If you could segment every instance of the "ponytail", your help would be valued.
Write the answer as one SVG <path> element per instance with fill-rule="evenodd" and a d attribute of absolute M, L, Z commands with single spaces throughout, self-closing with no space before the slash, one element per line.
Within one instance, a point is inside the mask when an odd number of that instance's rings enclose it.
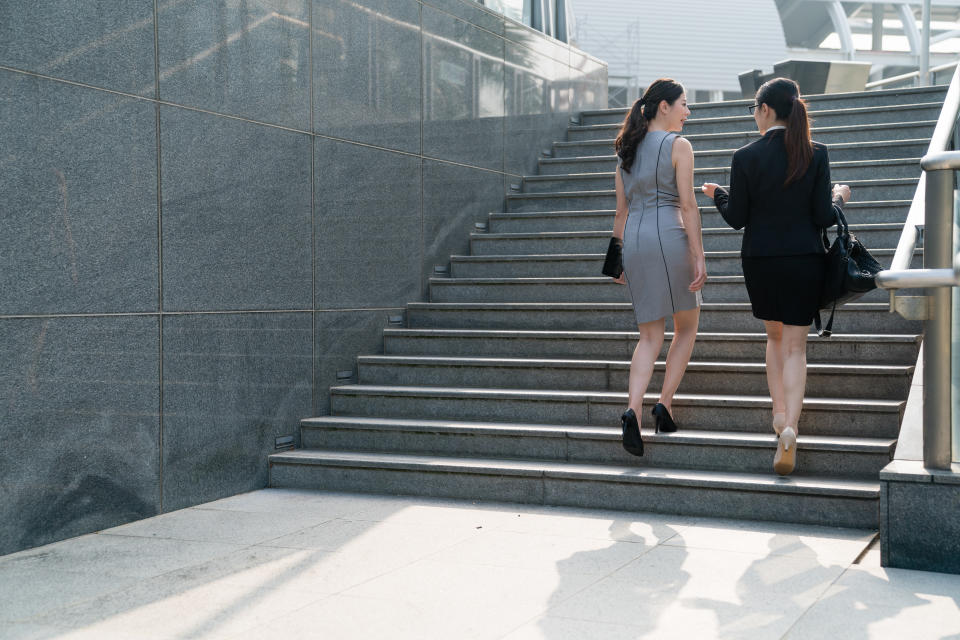
<path fill-rule="evenodd" d="M 776 78 L 764 84 L 757 93 L 756 104 L 768 104 L 775 111 L 777 118 L 787 122 L 784 141 L 788 160 L 787 175 L 784 186 L 787 186 L 803 177 L 809 166 L 813 156 L 813 146 L 810 130 L 810 124 L 806 102 L 800 97 L 799 88 L 795 81 L 784 78 Z"/>
<path fill-rule="evenodd" d="M 671 79 L 663 78 L 656 81 L 648 87 L 641 98 L 635 101 L 625 118 L 615 141 L 615 150 L 621 162 L 621 168 L 630 174 L 636 156 L 636 152 L 649 130 L 649 121 L 656 117 L 660 103 L 665 100 L 672 106 L 684 92 L 684 88 L 678 83 Z"/>
<path fill-rule="evenodd" d="M 788 160 L 787 176 L 785 186 L 790 184 L 802 178 L 809 166 L 813 156 L 813 148 L 810 131 L 810 126 L 805 101 L 797 96 L 793 101 L 793 105 L 788 118 L 785 136 L 785 144 Z"/>
<path fill-rule="evenodd" d="M 646 107 L 642 98 L 635 101 L 625 118 L 615 141 L 615 150 L 620 159 L 622 171 L 631 172 L 637 149 L 647 133 L 649 125 L 644 113 Z"/>

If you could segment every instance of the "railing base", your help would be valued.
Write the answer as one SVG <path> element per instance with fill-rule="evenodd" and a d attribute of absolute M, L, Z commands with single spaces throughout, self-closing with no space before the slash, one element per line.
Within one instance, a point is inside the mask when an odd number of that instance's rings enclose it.
<path fill-rule="evenodd" d="M 880 519 L 881 565 L 890 567 L 960 574 L 960 464 L 953 464 L 950 470 L 927 470 L 920 461 L 894 460 L 881 472 Z"/>

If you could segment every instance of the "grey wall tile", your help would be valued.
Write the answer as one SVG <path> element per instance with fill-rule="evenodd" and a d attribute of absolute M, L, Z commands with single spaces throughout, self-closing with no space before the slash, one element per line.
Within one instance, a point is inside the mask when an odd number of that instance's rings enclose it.
<path fill-rule="evenodd" d="M 275 437 L 298 433 L 298 421 L 311 415 L 312 317 L 306 313 L 217 314 L 165 316 L 163 323 L 163 388 L 164 426 L 163 454 L 164 466 L 163 491 L 165 512 L 262 487 L 267 483 L 267 455 L 274 451 Z"/>
<path fill-rule="evenodd" d="M 311 207 L 311 140 L 309 135 L 172 107 L 161 108 L 163 223 L 163 286 L 164 310 L 173 311 L 268 309 L 293 310 L 310 308 L 312 304 L 311 248 L 312 236 Z"/>
<path fill-rule="evenodd" d="M 421 298 L 420 270 L 421 254 L 421 162 L 419 157 L 318 138 L 316 144 L 316 308 L 343 308 L 399 306 Z"/>
<path fill-rule="evenodd" d="M 148 102 L 17 73 L 0 71 L 0 180 L 3 196 L 3 230 L 0 234 L 0 313 L 13 314 L 156 311 L 158 295 L 156 164 L 156 108 Z"/>
<path fill-rule="evenodd" d="M 424 256 L 423 279 L 430 277 L 434 265 L 447 265 L 452 254 L 469 255 L 469 234 L 473 229 L 476 222 L 488 223 L 488 213 L 503 210 L 504 206 L 503 175 L 498 173 L 424 159 Z"/>
<path fill-rule="evenodd" d="M 566 44 L 530 27 L 508 19 L 505 23 L 504 35 L 507 40 L 524 46 L 542 55 L 569 64 L 570 47 Z"/>
<path fill-rule="evenodd" d="M 310 61 L 309 0 L 262 0 L 252 3 L 229 0 L 209 0 L 205 2 L 177 2 L 160 6 L 158 32 L 160 71 L 160 95 L 163 100 L 306 130 L 310 128 Z"/>
<path fill-rule="evenodd" d="M 153 96 L 155 91 L 154 0 L 130 0 L 120 3 L 113 0 L 46 0 L 42 2 L 0 2 L 0 64 L 55 77 L 144 96 Z"/>
<path fill-rule="evenodd" d="M 504 34 L 504 18 L 499 14 L 481 5 L 475 0 L 424 0 L 423 4 L 433 9 L 439 9 L 462 20 L 500 36 Z"/>
<path fill-rule="evenodd" d="M 159 319 L 155 316 L 132 317 L 5 319 L 0 321 L 0 400 L 3 418 L 0 425 L 0 555 L 153 515 L 159 511 Z"/>
<path fill-rule="evenodd" d="M 504 159 L 506 172 L 522 175 L 534 175 L 538 173 L 537 160 L 542 150 L 550 150 L 553 141 L 563 139 L 565 121 L 558 125 L 554 107 L 556 92 L 561 90 L 566 79 L 565 68 L 559 70 L 557 62 L 523 46 L 507 41 L 506 46 L 504 83 L 505 113 Z M 561 118 L 567 118 L 566 113 L 560 113 Z"/>
<path fill-rule="evenodd" d="M 424 4 L 423 10 L 424 66 L 424 101 L 423 152 L 425 156 L 464 163 L 497 170 L 503 170 L 503 55 L 504 39 Z"/>
<path fill-rule="evenodd" d="M 421 115 L 421 69 L 420 4 L 415 0 L 363 0 L 359 3 L 340 0 L 313 0 L 314 40 L 314 131 L 322 134 L 415 153 L 420 153 Z"/>
<path fill-rule="evenodd" d="M 570 50 L 570 71 L 571 75 L 570 88 L 571 109 L 576 112 L 585 110 L 604 109 L 608 107 L 608 71 L 606 63 L 575 49 Z"/>
<path fill-rule="evenodd" d="M 388 326 L 389 317 L 403 314 L 402 309 L 385 310 L 318 311 L 315 315 L 316 327 L 316 356 L 315 360 L 317 415 L 326 415 L 330 413 L 330 399 L 329 388 L 341 384 L 357 383 L 357 356 L 383 353 L 383 329 Z M 348 380 L 338 380 L 337 373 L 352 371 L 352 377 Z"/>

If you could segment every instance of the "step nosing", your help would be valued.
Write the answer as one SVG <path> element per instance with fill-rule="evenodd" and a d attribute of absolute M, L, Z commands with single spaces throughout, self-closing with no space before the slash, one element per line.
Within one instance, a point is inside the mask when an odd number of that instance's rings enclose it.
<path fill-rule="evenodd" d="M 426 397 L 453 397 L 487 399 L 515 399 L 581 402 L 591 401 L 623 403 L 627 397 L 627 392 L 597 390 L 533 389 L 474 387 L 448 387 L 355 384 L 330 387 L 331 395 Z M 804 399 L 805 407 L 827 407 L 839 411 L 864 411 L 872 413 L 898 412 L 906 400 L 894 400 L 816 397 Z M 695 405 L 718 406 L 768 406 L 770 402 L 769 396 L 755 395 L 707 394 L 682 393 L 675 395 L 675 404 L 679 406 Z M 657 394 L 647 393 L 644 398 L 657 399 Z"/>
<path fill-rule="evenodd" d="M 386 430 L 429 433 L 484 434 L 488 435 L 559 438 L 579 441 L 592 439 L 619 442 L 622 438 L 619 428 L 589 425 L 477 422 L 449 420 L 372 418 L 359 416 L 324 416 L 300 420 L 301 427 L 309 429 Z M 645 427 L 642 431 L 645 441 L 667 445 L 688 446 L 710 446 L 750 448 L 775 448 L 777 439 L 773 434 L 695 429 L 690 428 L 671 434 L 658 434 Z M 888 453 L 895 443 L 896 439 L 834 436 L 801 436 L 797 440 L 798 449 L 817 451 L 839 451 L 857 453 Z"/>
<path fill-rule="evenodd" d="M 270 455 L 271 464 L 320 464 L 334 466 L 444 472 L 459 472 L 484 475 L 535 477 L 557 479 L 579 479 L 622 483 L 667 485 L 750 491 L 765 493 L 780 493 L 845 496 L 853 498 L 876 499 L 879 495 L 879 483 L 833 478 L 803 477 L 774 478 L 768 475 L 714 471 L 688 470 L 664 467 L 637 467 L 515 459 L 456 458 L 433 456 L 417 456 L 398 454 L 371 454 L 360 452 L 332 452 L 321 450 L 304 450 L 296 452 Z"/>
<path fill-rule="evenodd" d="M 629 368 L 630 359 L 528 358 L 489 356 L 384 355 L 358 355 L 358 362 L 378 364 L 444 365 L 469 367 L 490 366 L 515 367 L 603 368 Z M 843 373 L 878 376 L 883 375 L 894 376 L 907 375 L 913 373 L 914 365 L 853 364 L 835 363 L 809 363 L 807 369 L 815 373 Z M 760 361 L 752 362 L 691 360 L 687 366 L 687 371 L 741 371 L 762 372 L 766 370 L 766 364 Z M 658 368 L 665 366 L 665 361 L 658 359 L 655 364 Z"/>
<path fill-rule="evenodd" d="M 419 336 L 438 335 L 444 337 L 514 337 L 556 339 L 593 339 L 634 340 L 638 333 L 626 331 L 528 330 L 518 329 L 463 329 L 423 328 L 385 328 L 384 333 L 388 335 L 406 336 Z M 826 338 L 818 338 L 814 333 L 807 338 L 811 341 L 836 342 L 892 342 L 917 343 L 922 336 L 915 334 L 840 334 Z M 761 341 L 766 342 L 766 334 L 750 332 L 733 333 L 715 332 L 699 332 L 697 340 Z M 667 331 L 665 335 L 672 338 L 672 332 Z"/>

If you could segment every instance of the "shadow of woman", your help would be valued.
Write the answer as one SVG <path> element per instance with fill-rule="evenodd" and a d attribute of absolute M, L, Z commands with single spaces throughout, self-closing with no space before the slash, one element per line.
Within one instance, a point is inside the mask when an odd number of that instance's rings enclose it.
<path fill-rule="evenodd" d="M 798 536 L 778 534 L 767 544 L 772 553 L 752 560 L 736 581 L 727 599 L 703 596 L 682 599 L 683 605 L 710 610 L 716 617 L 718 636 L 725 638 L 747 638 L 754 640 L 765 638 L 845 638 L 853 640 L 887 637 L 871 632 L 871 626 L 883 621 L 896 619 L 900 613 L 910 608 L 928 605 L 928 601 L 907 590 L 891 591 L 889 582 L 868 571 L 828 560 L 823 564 L 821 558 Z M 951 596 L 956 600 L 960 594 L 960 578 Z M 904 628 L 905 637 L 914 635 Z"/>
<path fill-rule="evenodd" d="M 608 530 L 611 543 L 608 547 L 577 552 L 557 563 L 558 585 L 550 599 L 548 608 L 535 624 L 520 630 L 518 637 L 537 637 L 555 640 L 584 637 L 601 637 L 607 640 L 637 637 L 659 628 L 658 618 L 668 604 L 675 599 L 691 575 L 682 569 L 687 555 L 683 547 L 664 547 L 662 543 L 676 536 L 684 526 L 685 518 L 643 514 L 639 520 L 631 520 L 629 513 L 612 520 Z M 571 576 L 584 566 L 603 565 L 602 558 L 617 544 L 638 544 L 638 553 L 625 563 L 606 573 L 584 588 L 570 589 Z M 653 553 L 660 550 L 666 553 Z"/>

